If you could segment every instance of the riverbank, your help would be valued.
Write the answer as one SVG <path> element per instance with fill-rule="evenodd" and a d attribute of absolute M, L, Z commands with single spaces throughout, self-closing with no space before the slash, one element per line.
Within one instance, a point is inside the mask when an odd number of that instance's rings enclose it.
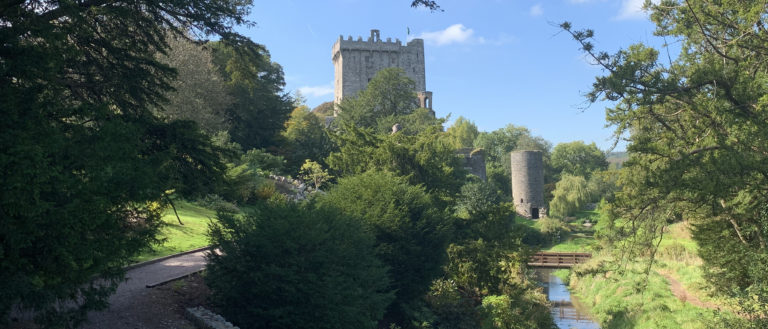
<path fill-rule="evenodd" d="M 717 300 L 707 296 L 707 286 L 702 276 L 701 261 L 696 255 L 696 244 L 692 241 L 687 227 L 682 222 L 669 227 L 660 246 L 653 264 L 648 268 L 648 259 L 644 258 L 625 263 L 619 266 L 609 253 L 604 251 L 593 255 L 593 259 L 586 264 L 575 267 L 569 277 L 569 285 L 572 290 L 588 308 L 591 315 L 605 329 L 622 328 L 672 328 L 695 329 L 713 328 L 713 324 L 723 321 L 739 320 L 729 309 L 725 300 Z"/>

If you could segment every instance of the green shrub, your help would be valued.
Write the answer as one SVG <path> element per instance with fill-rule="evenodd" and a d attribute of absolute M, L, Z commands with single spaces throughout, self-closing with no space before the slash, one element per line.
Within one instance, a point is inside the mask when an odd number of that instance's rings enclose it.
<path fill-rule="evenodd" d="M 223 213 L 219 215 L 221 223 L 212 225 L 210 234 L 213 245 L 221 249 L 221 253 L 210 255 L 206 281 L 212 292 L 211 300 L 221 308 L 224 316 L 242 328 L 374 328 L 394 296 L 388 289 L 389 282 L 385 266 L 374 256 L 374 239 L 363 228 L 359 222 L 330 209 L 317 209 L 309 205 L 272 201 L 257 206 L 252 215 L 242 218 Z"/>
<path fill-rule="evenodd" d="M 407 304 L 423 296 L 427 291 L 433 279 L 440 275 L 448 239 L 451 234 L 451 223 L 434 207 L 428 194 L 423 187 L 408 184 L 405 179 L 386 172 L 371 171 L 358 175 L 340 179 L 338 184 L 317 200 L 322 207 L 343 209 L 345 213 L 362 219 L 368 232 L 372 233 L 376 239 L 376 252 L 378 257 L 391 268 L 390 274 L 393 280 L 393 289 L 397 290 L 395 307 Z M 392 309 L 400 317 L 402 310 Z"/>

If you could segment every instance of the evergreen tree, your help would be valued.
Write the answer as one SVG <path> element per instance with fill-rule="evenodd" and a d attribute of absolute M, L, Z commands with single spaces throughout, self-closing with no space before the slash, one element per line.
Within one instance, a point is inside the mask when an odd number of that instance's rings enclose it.
<path fill-rule="evenodd" d="M 35 313 L 37 321 L 46 326 L 69 327 L 81 321 L 88 310 L 104 308 L 106 299 L 122 278 L 123 268 L 134 255 L 154 241 L 160 222 L 161 209 L 158 204 L 169 189 L 189 195 L 210 184 L 222 171 L 216 152 L 196 125 L 189 122 L 163 123 L 149 109 L 161 107 L 176 71 L 157 60 L 156 54 L 168 52 L 168 28 L 175 36 L 184 37 L 187 27 L 204 34 L 216 33 L 229 43 L 238 43 L 244 39 L 233 32 L 232 25 L 247 23 L 248 1 L 190 0 L 114 2 L 102 1 L 4 1 L 0 8 L 0 97 L 3 101 L 3 119 L 0 123 L 0 194 L 0 321 L 6 321 L 12 307 L 17 304 Z"/>

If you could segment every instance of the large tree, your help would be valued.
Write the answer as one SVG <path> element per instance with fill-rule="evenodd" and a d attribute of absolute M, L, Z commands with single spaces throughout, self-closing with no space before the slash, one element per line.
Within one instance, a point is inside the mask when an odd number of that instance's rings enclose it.
<path fill-rule="evenodd" d="M 170 90 L 175 71 L 156 59 L 156 54 L 168 51 L 168 29 L 182 38 L 188 28 L 203 34 L 215 33 L 233 45 L 243 39 L 232 32 L 233 25 L 247 23 L 248 1 L 180 0 L 119 2 L 96 0 L 70 1 L 17 1 L 0 3 L 0 90 L 3 118 L 0 123 L 0 194 L 0 321 L 5 321 L 14 304 L 35 312 L 38 322 L 52 326 L 69 326 L 81 319 L 88 310 L 105 307 L 105 299 L 122 278 L 122 268 L 133 255 L 153 241 L 160 221 L 160 211 L 157 205 L 166 191 L 176 188 L 188 192 L 196 188 L 187 179 L 207 180 L 211 173 L 221 174 L 214 151 L 195 125 L 185 122 L 163 123 L 149 109 L 161 106 L 164 94 Z"/>
<path fill-rule="evenodd" d="M 281 151 L 287 159 L 291 172 L 296 172 L 306 160 L 318 161 L 323 162 L 332 150 L 333 144 L 324 127 L 324 123 L 305 106 L 301 106 L 294 109 L 285 125 L 285 130 L 280 133 L 284 140 L 284 144 Z"/>
<path fill-rule="evenodd" d="M 294 107 L 290 95 L 283 90 L 285 84 L 282 67 L 278 64 L 272 61 L 268 51 L 263 45 L 247 40 L 235 45 L 227 42 L 214 42 L 209 44 L 213 52 L 213 62 L 218 69 L 228 87 L 234 102 L 227 110 L 227 116 L 231 120 L 230 133 L 233 141 L 241 145 L 244 149 L 261 148 L 273 148 L 277 146 L 279 134 Z"/>
<path fill-rule="evenodd" d="M 232 106 L 233 100 L 219 72 L 213 65 L 211 52 L 209 47 L 204 47 L 194 40 L 190 40 L 185 36 L 169 35 L 168 40 L 170 48 L 165 54 L 158 57 L 160 61 L 175 68 L 178 74 L 172 85 L 174 90 L 167 94 L 168 102 L 162 108 L 157 110 L 159 116 L 169 121 L 178 120 L 190 120 L 195 122 L 209 134 L 228 130 L 230 122 L 226 112 L 227 107 Z"/>
<path fill-rule="evenodd" d="M 566 174 L 577 176 L 581 176 L 588 179 L 593 172 L 607 169 L 608 165 L 606 158 L 605 153 L 598 148 L 595 143 L 587 144 L 581 141 L 566 143 L 561 143 L 555 146 L 550 157 L 551 165 L 559 175 Z"/>
<path fill-rule="evenodd" d="M 375 76 L 369 81 L 367 87 L 356 95 L 351 97 L 345 97 L 339 106 L 340 111 L 339 116 L 344 121 L 351 122 L 360 127 L 377 127 L 379 119 L 395 116 L 409 115 L 418 107 L 415 89 L 415 83 L 405 73 L 401 68 L 386 68 L 377 72 Z M 392 127 L 385 127 L 385 132 Z"/>
<path fill-rule="evenodd" d="M 616 226 L 630 239 L 640 242 L 638 252 L 650 245 L 647 238 L 658 238 L 666 224 L 681 218 L 690 221 L 704 263 L 705 273 L 718 292 L 739 299 L 742 312 L 759 321 L 765 321 L 768 311 L 768 215 L 765 205 L 768 201 L 768 55 L 767 7 L 765 1 L 746 1 L 666 0 L 650 7 L 653 21 L 657 24 L 656 34 L 678 42 L 681 51 L 674 60 L 668 58 L 666 51 L 638 43 L 613 55 L 597 52 L 591 43 L 592 30 L 574 31 L 567 22 L 562 25 L 607 72 L 606 76 L 598 77 L 588 98 L 592 101 L 603 99 L 615 102 L 615 106 L 607 110 L 607 121 L 616 128 L 616 136 L 628 136 L 630 157 L 623 174 L 624 189 L 619 195 L 614 209 L 633 225 Z"/>
<path fill-rule="evenodd" d="M 460 116 L 454 123 L 454 124 L 447 129 L 446 134 L 449 140 L 454 146 L 456 148 L 466 148 L 473 147 L 475 140 L 479 134 L 478 128 L 472 121 Z"/>

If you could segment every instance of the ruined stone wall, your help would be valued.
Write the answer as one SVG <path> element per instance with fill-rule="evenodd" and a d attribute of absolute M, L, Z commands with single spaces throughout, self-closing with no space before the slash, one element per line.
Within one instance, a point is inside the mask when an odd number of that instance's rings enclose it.
<path fill-rule="evenodd" d="M 521 216 L 528 218 L 537 218 L 546 217 L 547 211 L 547 205 L 544 199 L 543 159 L 541 151 L 518 151 L 510 153 L 511 163 L 511 171 L 512 193 L 516 211 Z"/>
<path fill-rule="evenodd" d="M 486 174 L 486 166 L 484 158 L 484 149 L 464 148 L 459 149 L 455 152 L 458 156 L 462 157 L 463 161 L 463 168 L 484 181 L 488 180 L 487 179 Z"/>
<path fill-rule="evenodd" d="M 426 91 L 425 75 L 424 48 L 423 40 L 419 39 L 410 40 L 404 47 L 400 40 L 393 41 L 388 37 L 385 42 L 380 39 L 378 30 L 372 30 L 369 38 L 364 42 L 361 36 L 354 41 L 350 35 L 346 40 L 341 35 L 334 44 L 332 50 L 332 57 L 335 69 L 335 103 L 340 102 L 343 97 L 352 96 L 363 90 L 379 70 L 392 67 L 398 67 L 404 70 L 407 76 L 415 82 L 416 92 Z"/>

